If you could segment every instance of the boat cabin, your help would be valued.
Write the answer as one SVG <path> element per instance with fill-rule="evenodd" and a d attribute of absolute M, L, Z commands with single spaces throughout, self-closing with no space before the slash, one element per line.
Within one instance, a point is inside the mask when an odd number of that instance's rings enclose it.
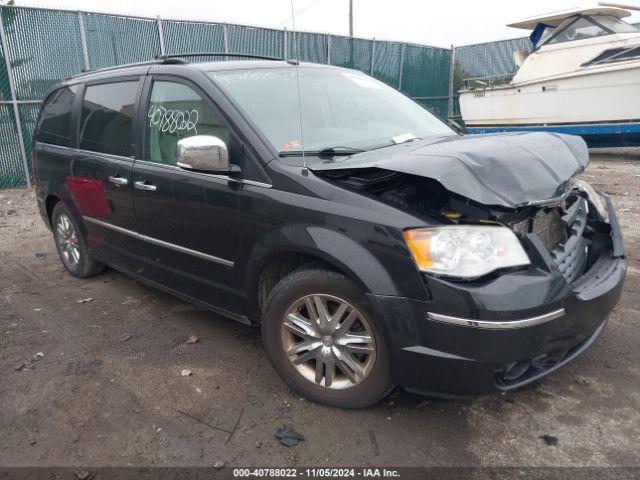
<path fill-rule="evenodd" d="M 560 75 L 571 74 L 588 67 L 608 65 L 612 63 L 633 60 L 640 60 L 640 30 L 621 19 L 631 15 L 626 9 L 614 7 L 596 7 L 565 10 L 528 18 L 508 25 L 514 28 L 531 30 L 532 53 L 521 51 L 514 52 L 514 58 L 519 69 L 511 83 L 517 84 Z"/>
<path fill-rule="evenodd" d="M 631 15 L 628 11 L 621 8 L 611 7 L 598 7 L 594 8 L 566 10 L 549 14 L 529 18 L 508 25 L 509 27 L 532 30 L 530 38 L 535 50 L 545 45 L 550 45 L 582 40 L 614 34 L 638 33 L 638 29 L 620 19 Z"/>
<path fill-rule="evenodd" d="M 524 19 L 508 26 L 531 30 L 532 51 L 514 51 L 514 59 L 519 68 L 509 81 L 489 83 L 477 78 L 468 80 L 459 97 L 461 115 L 468 133 L 487 133 L 517 131 L 543 131 L 579 135 L 592 147 L 640 146 L 640 96 L 638 92 L 638 79 L 640 75 L 640 30 L 622 20 L 631 14 L 624 8 L 607 6 L 592 8 L 572 9 Z"/>

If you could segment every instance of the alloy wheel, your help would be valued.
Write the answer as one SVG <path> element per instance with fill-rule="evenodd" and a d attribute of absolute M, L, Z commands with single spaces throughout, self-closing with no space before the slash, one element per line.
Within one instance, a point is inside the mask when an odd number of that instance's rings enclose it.
<path fill-rule="evenodd" d="M 78 266 L 81 256 L 77 233 L 73 224 L 68 216 L 63 213 L 58 216 L 55 228 L 56 234 L 56 240 L 58 244 L 60 253 L 62 260 L 69 268 L 74 269 Z"/>
<path fill-rule="evenodd" d="M 284 351 L 293 366 L 307 380 L 320 386 L 332 389 L 346 389 L 356 386 L 368 377 L 372 370 L 376 359 L 376 345 L 373 329 L 364 316 L 352 305 L 346 301 L 337 297 L 323 294 L 314 294 L 300 298 L 290 306 L 283 318 L 281 326 L 281 340 Z"/>

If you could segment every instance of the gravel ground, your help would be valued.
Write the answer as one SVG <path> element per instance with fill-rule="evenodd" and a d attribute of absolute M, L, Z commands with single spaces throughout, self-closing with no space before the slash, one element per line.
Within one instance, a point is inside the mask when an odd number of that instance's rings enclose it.
<path fill-rule="evenodd" d="M 444 401 L 395 392 L 377 406 L 357 411 L 339 410 L 310 403 L 294 395 L 277 377 L 260 346 L 259 331 L 224 319 L 145 286 L 114 271 L 84 281 L 66 275 L 58 259 L 51 236 L 37 214 L 34 196 L 30 190 L 0 190 L 0 369 L 4 377 L 0 383 L 0 466 L 210 466 L 222 461 L 226 466 L 381 466 L 640 466 L 640 294 L 640 155 L 626 154 L 595 158 L 583 177 L 613 197 L 625 237 L 630 266 L 622 298 L 601 338 L 581 357 L 548 377 L 517 392 L 488 396 L 466 401 Z M 285 448 L 273 435 L 282 424 L 291 424 L 307 438 L 294 448 Z M 197 343 L 184 343 L 191 334 L 198 337 Z M 29 359 L 34 369 L 18 369 Z M 191 369 L 191 376 L 181 376 L 182 369 Z"/>

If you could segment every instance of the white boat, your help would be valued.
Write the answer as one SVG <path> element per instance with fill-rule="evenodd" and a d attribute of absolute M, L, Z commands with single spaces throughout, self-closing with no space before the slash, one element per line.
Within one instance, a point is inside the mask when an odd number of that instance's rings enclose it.
<path fill-rule="evenodd" d="M 493 85 L 490 79 L 469 79 L 465 88 L 459 92 L 461 113 L 468 133 L 541 130 L 581 135 L 591 147 L 600 147 L 640 145 L 640 30 L 622 20 L 631 14 L 626 9 L 608 6 L 599 6 L 592 8 L 571 9 L 525 19 L 508 26 L 532 31 L 530 38 L 534 47 L 532 52 L 516 51 L 513 56 L 519 68 L 509 83 Z"/>

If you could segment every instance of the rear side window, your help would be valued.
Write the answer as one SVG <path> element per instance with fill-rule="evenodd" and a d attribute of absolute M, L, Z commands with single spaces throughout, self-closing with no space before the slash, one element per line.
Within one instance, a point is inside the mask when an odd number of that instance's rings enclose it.
<path fill-rule="evenodd" d="M 134 156 L 133 136 L 134 113 L 138 89 L 138 81 L 128 81 L 108 84 L 92 85 L 87 87 L 82 105 L 82 109 L 80 133 L 80 148 L 87 150 L 103 153 L 129 157 Z"/>
<path fill-rule="evenodd" d="M 71 130 L 71 115 L 73 104 L 77 94 L 78 89 L 78 85 L 74 85 L 59 89 L 51 95 L 43 106 L 36 132 L 36 140 L 41 142 L 63 146 L 70 146 Z"/>

